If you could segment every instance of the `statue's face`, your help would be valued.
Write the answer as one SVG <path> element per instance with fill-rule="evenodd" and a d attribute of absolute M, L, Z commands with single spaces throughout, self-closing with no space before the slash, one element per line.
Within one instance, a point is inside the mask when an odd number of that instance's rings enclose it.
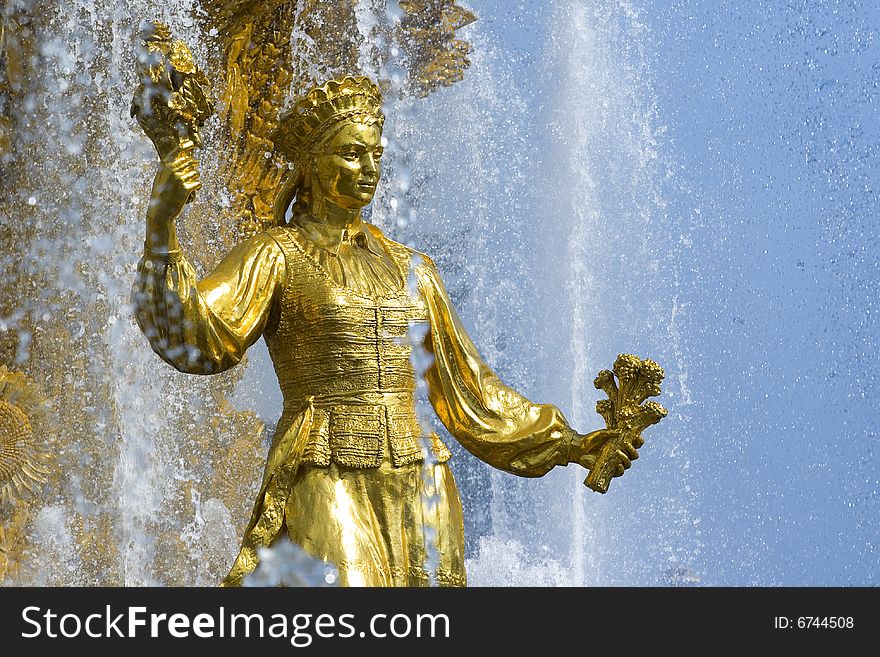
<path fill-rule="evenodd" d="M 374 195 L 380 174 L 380 160 L 383 150 L 381 143 L 381 132 L 378 126 L 354 122 L 346 122 L 327 143 L 322 151 L 315 156 L 316 169 L 313 190 L 335 205 L 350 210 L 360 209 L 370 203 Z"/>

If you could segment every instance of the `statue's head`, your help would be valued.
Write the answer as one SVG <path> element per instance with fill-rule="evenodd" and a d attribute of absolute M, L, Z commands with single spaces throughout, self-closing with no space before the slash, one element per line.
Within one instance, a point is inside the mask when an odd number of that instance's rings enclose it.
<path fill-rule="evenodd" d="M 279 124 L 272 136 L 277 151 L 291 163 L 291 174 L 280 192 L 275 205 L 276 220 L 281 223 L 288 207 L 295 197 L 297 204 L 308 206 L 318 195 L 325 201 L 349 210 L 359 209 L 371 202 L 379 179 L 379 160 L 383 150 L 381 136 L 384 119 L 380 89 L 367 77 L 344 77 L 312 89 L 289 110 L 280 117 Z"/>

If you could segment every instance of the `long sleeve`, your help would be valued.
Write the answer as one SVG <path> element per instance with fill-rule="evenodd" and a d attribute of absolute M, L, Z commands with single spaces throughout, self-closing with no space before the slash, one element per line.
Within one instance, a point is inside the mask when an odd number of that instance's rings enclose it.
<path fill-rule="evenodd" d="M 560 410 L 553 405 L 533 403 L 501 382 L 482 359 L 453 308 L 434 264 L 427 257 L 416 269 L 420 289 L 428 305 L 430 329 L 425 341 L 426 348 L 433 356 L 433 361 L 426 373 L 430 400 L 438 416 L 447 429 L 468 451 L 494 467 L 525 477 L 542 476 L 556 465 L 568 464 L 569 444 L 575 433 L 569 426 Z"/>
<path fill-rule="evenodd" d="M 234 247 L 209 276 L 198 282 L 193 266 L 178 254 L 165 257 L 146 254 L 139 263 L 131 297 L 137 322 L 155 352 L 164 360 L 182 372 L 198 374 L 211 374 L 226 370 L 239 362 L 247 349 L 260 337 L 270 317 L 276 296 L 285 278 L 285 261 L 280 246 L 268 234 L 259 234 Z"/>

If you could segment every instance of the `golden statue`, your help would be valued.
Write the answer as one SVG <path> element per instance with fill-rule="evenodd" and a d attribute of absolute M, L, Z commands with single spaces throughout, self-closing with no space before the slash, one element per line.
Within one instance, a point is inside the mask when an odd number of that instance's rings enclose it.
<path fill-rule="evenodd" d="M 157 98 L 176 111 L 180 144 L 166 149 L 168 131 L 152 121 L 138 120 L 157 145 L 162 162 L 155 178 L 147 219 L 145 250 L 132 293 L 138 325 L 162 359 L 184 373 L 215 374 L 234 366 L 262 335 L 267 344 L 284 400 L 256 503 L 238 555 L 222 585 L 236 586 L 257 567 L 258 551 L 286 535 L 308 553 L 337 567 L 342 585 L 394 586 L 465 585 L 463 520 L 459 494 L 448 463 L 451 453 L 436 434 L 424 429 L 416 413 L 416 372 L 411 356 L 418 349 L 433 357 L 425 375 L 430 402 L 443 425 L 468 451 L 497 468 L 525 477 L 540 477 L 556 466 L 576 463 L 590 470 L 589 486 L 604 493 L 611 478 L 624 474 L 642 444 L 641 430 L 666 414 L 658 404 L 640 406 L 646 397 L 658 394 L 662 371 L 654 362 L 621 355 L 613 373 L 602 372 L 596 383 L 610 395 L 600 406 L 608 427 L 583 435 L 572 429 L 556 406 L 533 403 L 502 383 L 481 358 L 452 307 L 437 268 L 429 257 L 394 241 L 361 218 L 361 210 L 372 201 L 380 176 L 383 119 L 381 91 L 370 78 L 346 76 L 313 88 L 280 117 L 271 136 L 277 154 L 287 161 L 286 174 L 275 193 L 274 226 L 241 242 L 201 281 L 179 246 L 174 222 L 199 184 L 191 152 L 199 114 L 166 87 Z M 208 95 L 189 93 L 190 104 Z M 133 106 L 136 115 L 150 104 Z M 195 69 L 186 80 L 199 81 Z"/>

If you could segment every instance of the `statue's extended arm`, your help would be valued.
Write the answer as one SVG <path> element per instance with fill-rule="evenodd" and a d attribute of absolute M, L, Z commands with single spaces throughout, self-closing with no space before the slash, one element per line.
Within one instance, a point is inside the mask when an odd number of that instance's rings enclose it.
<path fill-rule="evenodd" d="M 440 419 L 452 435 L 469 451 L 492 466 L 521 476 L 532 477 L 542 476 L 555 466 L 576 462 L 588 468 L 592 467 L 596 455 L 614 431 L 600 430 L 583 436 L 572 429 L 559 409 L 551 404 L 535 404 L 502 383 L 482 359 L 450 303 L 442 282 L 433 263 L 427 259 L 416 268 L 420 289 L 428 305 L 431 327 L 424 344 L 434 359 L 426 374 L 431 402 Z M 633 448 L 622 456 L 620 474 L 638 454 Z"/>

